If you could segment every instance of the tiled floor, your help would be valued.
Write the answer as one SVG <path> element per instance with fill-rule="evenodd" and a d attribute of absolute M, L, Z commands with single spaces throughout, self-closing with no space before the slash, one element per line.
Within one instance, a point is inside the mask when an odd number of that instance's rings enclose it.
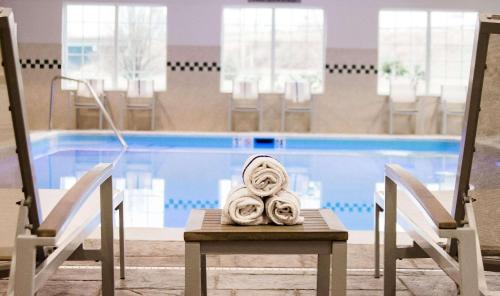
<path fill-rule="evenodd" d="M 291 295 L 315 295 L 315 269 L 316 260 L 314 256 L 209 256 L 207 260 L 209 265 L 208 282 L 209 295 L 230 296 L 268 295 L 272 296 Z M 183 261 L 183 242 L 148 242 L 132 241 L 127 243 L 127 279 L 117 281 L 117 295 L 183 295 L 184 276 Z M 457 295 L 454 283 L 439 270 L 428 259 L 418 259 L 399 262 L 397 295 Z M 100 270 L 96 263 L 69 262 L 47 283 L 38 295 L 100 295 Z M 382 295 L 383 278 L 375 279 L 373 275 L 373 256 L 372 247 L 368 245 L 349 245 L 348 270 L 348 295 Z M 500 290 L 500 275 L 488 274 L 489 285 L 496 290 Z M 5 292 L 7 281 L 0 281 L 0 293 Z"/>

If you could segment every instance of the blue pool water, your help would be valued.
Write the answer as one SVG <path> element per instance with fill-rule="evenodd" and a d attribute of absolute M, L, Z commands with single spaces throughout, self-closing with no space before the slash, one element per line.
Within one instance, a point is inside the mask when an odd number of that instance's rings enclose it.
<path fill-rule="evenodd" d="M 128 227 L 183 227 L 192 208 L 220 208 L 230 187 L 241 182 L 241 166 L 249 155 L 257 153 L 270 154 L 283 163 L 290 176 L 291 189 L 301 194 L 303 208 L 331 208 L 351 230 L 367 230 L 373 227 L 373 194 L 377 183 L 383 182 L 385 163 L 397 163 L 408 169 L 429 186 L 442 189 L 453 188 L 457 166 L 459 142 L 455 140 L 356 138 L 328 138 L 288 136 L 281 137 L 225 136 L 128 134 L 124 136 L 130 147 L 124 154 L 114 136 L 98 134 L 67 134 L 61 133 L 33 141 L 37 180 L 39 188 L 68 188 L 89 169 L 100 162 L 115 162 L 114 187 L 125 191 L 126 223 Z"/>

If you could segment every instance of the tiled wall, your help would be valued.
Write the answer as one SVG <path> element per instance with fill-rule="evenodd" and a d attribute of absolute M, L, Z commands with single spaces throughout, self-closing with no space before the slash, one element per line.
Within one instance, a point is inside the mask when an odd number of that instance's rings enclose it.
<path fill-rule="evenodd" d="M 312 131 L 318 133 L 358 133 L 375 134 L 387 132 L 387 98 L 376 94 L 377 72 L 376 66 L 377 56 L 376 50 L 368 49 L 328 49 L 325 68 L 325 94 L 315 96 L 312 124 Z M 227 130 L 228 111 L 230 95 L 219 92 L 220 61 L 219 63 L 219 47 L 197 46 L 169 46 L 168 58 L 167 91 L 158 94 L 157 121 L 157 129 L 172 131 L 205 131 L 218 132 Z M 61 53 L 60 44 L 25 44 L 20 44 L 20 55 L 23 73 L 31 127 L 35 129 L 46 129 L 48 124 L 48 110 L 50 90 L 50 82 L 53 76 L 60 74 Z M 123 97 L 121 92 L 108 92 L 108 107 L 116 123 L 123 129 L 148 128 L 148 119 L 146 114 L 125 114 L 122 103 Z M 56 83 L 55 127 L 64 128 L 75 128 L 75 116 L 68 92 L 60 92 L 60 83 Z M 280 95 L 263 95 L 264 103 L 264 131 L 280 131 Z M 425 125 L 418 133 L 437 133 L 440 117 L 437 98 L 424 97 L 422 119 Z M 257 120 L 254 114 L 236 114 L 233 119 L 235 130 L 248 131 L 257 129 Z M 290 114 L 287 118 L 287 131 L 308 131 L 309 121 L 306 114 Z M 407 118 L 399 118 L 396 123 L 398 133 L 413 132 L 414 126 Z M 95 119 L 89 114 L 80 118 L 83 127 L 94 127 Z M 459 119 L 451 119 L 449 131 L 453 133 L 459 132 L 461 124 Z"/>

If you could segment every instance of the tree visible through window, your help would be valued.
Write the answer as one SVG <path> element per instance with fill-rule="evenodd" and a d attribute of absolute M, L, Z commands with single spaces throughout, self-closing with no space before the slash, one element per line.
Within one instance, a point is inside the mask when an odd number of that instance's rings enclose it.
<path fill-rule="evenodd" d="M 285 83 L 289 81 L 302 80 L 309 82 L 314 93 L 319 93 L 324 90 L 325 28 L 324 11 L 319 9 L 279 8 L 225 8 L 223 12 L 222 39 L 222 51 L 221 92 L 231 92 L 234 79 L 240 77 L 258 80 L 260 92 L 283 92 Z"/>
<path fill-rule="evenodd" d="M 104 79 L 106 89 L 125 89 L 129 80 L 154 80 L 155 90 L 165 90 L 166 86 L 167 16 L 167 8 L 162 6 L 103 5 L 79 5 L 67 4 L 65 8 L 65 23 L 63 34 L 63 75 L 81 79 Z M 74 88 L 72 83 L 63 82 L 63 88 Z"/>
<path fill-rule="evenodd" d="M 467 85 L 472 57 L 472 51 L 477 13 L 473 12 L 427 11 L 384 11 L 379 13 L 379 42 L 378 53 L 379 65 L 378 94 L 388 94 L 391 80 L 401 78 L 410 80 L 417 84 L 419 95 L 438 95 L 442 85 Z"/>

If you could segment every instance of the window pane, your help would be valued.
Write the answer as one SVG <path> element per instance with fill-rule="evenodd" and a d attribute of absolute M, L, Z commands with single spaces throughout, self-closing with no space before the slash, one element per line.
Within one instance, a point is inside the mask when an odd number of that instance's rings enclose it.
<path fill-rule="evenodd" d="M 223 25 L 222 32 L 223 36 L 222 53 L 221 88 L 222 92 L 231 92 L 233 80 L 237 77 L 246 77 L 259 80 L 259 88 L 261 92 L 268 92 L 272 91 L 271 83 L 272 67 L 271 59 L 272 51 L 272 9 L 268 8 L 226 8 L 223 12 Z"/>
<path fill-rule="evenodd" d="M 113 88 L 113 72 L 114 64 L 113 53 L 115 13 L 114 6 L 106 5 L 66 5 L 65 10 L 66 20 L 63 44 L 63 60 L 62 71 L 63 75 L 79 79 L 103 79 L 107 88 Z M 63 81 L 62 88 L 72 88 L 76 85 Z"/>
<path fill-rule="evenodd" d="M 125 6 L 103 5 L 77 5 L 67 4 L 65 8 L 65 19 L 63 47 L 63 74 L 72 77 L 80 79 L 104 79 L 106 89 L 126 89 L 127 79 L 136 79 L 155 80 L 155 90 L 166 90 L 166 45 L 167 8 L 160 6 Z M 75 86 L 63 80 L 63 88 L 70 88 Z M 118 17 L 118 29 L 115 25 L 115 17 Z"/>
<path fill-rule="evenodd" d="M 284 92 L 284 86 L 287 81 L 296 81 L 298 80 L 310 82 L 312 92 L 318 93 L 323 91 L 324 51 L 325 51 L 324 36 L 324 19 L 323 10 L 319 9 L 297 9 L 290 8 L 286 9 L 275 9 L 275 68 L 274 91 L 280 92 Z"/>
<path fill-rule="evenodd" d="M 477 17 L 477 13 L 473 12 L 431 12 L 431 28 L 430 63 L 431 67 L 430 72 L 430 93 L 436 95 L 440 93 L 441 85 L 467 85 L 469 77 L 470 66 L 472 57 L 472 50 Z"/>
<path fill-rule="evenodd" d="M 156 91 L 166 90 L 166 72 L 167 40 L 166 27 L 167 11 L 166 7 L 156 6 L 119 6 L 118 47 L 118 71 L 117 76 L 118 88 L 125 89 L 127 85 L 127 80 L 154 80 L 154 86 Z"/>
<path fill-rule="evenodd" d="M 226 8 L 223 12 L 223 23 L 222 34 L 223 38 L 222 51 L 221 92 L 231 92 L 233 80 L 237 77 L 245 77 L 259 80 L 259 88 L 261 92 L 283 92 L 285 81 L 294 80 L 305 80 L 310 82 L 314 93 L 323 92 L 324 79 L 323 75 L 325 47 L 324 16 L 323 10 L 319 9 L 274 8 Z"/>
<path fill-rule="evenodd" d="M 426 89 L 426 83 L 424 79 L 426 70 L 427 38 L 427 12 L 423 11 L 388 11 L 384 10 L 379 13 L 379 40 L 378 61 L 379 65 L 378 84 L 378 94 L 387 94 L 389 91 L 389 86 L 390 80 L 402 77 L 413 80 L 417 83 L 419 93 L 424 93 Z"/>

